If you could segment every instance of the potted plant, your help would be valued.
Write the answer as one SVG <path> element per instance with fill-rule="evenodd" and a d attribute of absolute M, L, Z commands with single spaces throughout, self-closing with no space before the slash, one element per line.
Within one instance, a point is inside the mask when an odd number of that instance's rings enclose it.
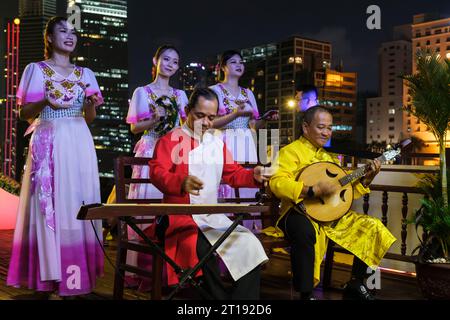
<path fill-rule="evenodd" d="M 448 185 L 446 159 L 447 130 L 449 129 L 450 115 L 450 60 L 441 58 L 438 54 L 422 50 L 417 52 L 417 74 L 402 76 L 410 90 L 412 105 L 405 107 L 407 111 L 416 117 L 429 127 L 439 145 L 440 163 L 440 171 L 438 176 L 426 175 L 422 177 L 419 187 L 423 190 L 426 196 L 422 201 L 422 207 L 416 212 L 413 220 L 417 227 L 421 227 L 424 233 L 418 248 L 419 252 L 416 263 L 417 278 L 421 289 L 425 297 L 434 299 L 438 298 L 450 299 L 450 266 L 449 262 L 450 236 L 450 210 L 448 202 Z"/>
<path fill-rule="evenodd" d="M 14 195 L 19 195 L 20 191 L 20 184 L 14 180 L 0 173 L 0 188 Z"/>

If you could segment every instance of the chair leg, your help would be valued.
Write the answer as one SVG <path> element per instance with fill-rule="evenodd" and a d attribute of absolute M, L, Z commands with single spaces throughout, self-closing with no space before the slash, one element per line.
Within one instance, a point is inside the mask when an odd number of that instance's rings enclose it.
<path fill-rule="evenodd" d="M 163 265 L 163 261 L 160 255 L 155 253 L 154 255 L 153 253 L 152 278 L 152 282 L 151 299 L 154 300 L 161 300 L 162 298 L 162 281 Z"/>
<path fill-rule="evenodd" d="M 123 300 L 123 293 L 125 278 L 125 270 L 121 267 L 126 264 L 127 260 L 127 248 L 123 246 L 121 241 L 124 237 L 128 237 L 128 233 L 123 234 L 124 223 L 119 222 L 118 225 L 117 249 L 116 264 L 116 268 L 114 271 L 114 283 L 113 296 L 114 300 Z M 126 229 L 126 224 L 125 227 Z"/>
<path fill-rule="evenodd" d="M 114 282 L 113 297 L 116 300 L 123 300 L 124 284 L 125 272 L 123 268 L 121 267 L 126 264 L 127 249 L 122 247 L 122 246 L 119 238 L 118 243 L 118 245 L 116 263 Z"/>
<path fill-rule="evenodd" d="M 325 290 L 331 287 L 331 281 L 333 265 L 334 251 L 334 247 L 335 243 L 334 242 L 330 240 L 328 246 L 326 254 L 326 258 L 324 268 L 324 274 L 323 279 L 322 286 Z"/>

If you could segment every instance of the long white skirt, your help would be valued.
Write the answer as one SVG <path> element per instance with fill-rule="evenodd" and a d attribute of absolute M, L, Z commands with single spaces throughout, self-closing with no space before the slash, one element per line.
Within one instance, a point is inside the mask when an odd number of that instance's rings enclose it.
<path fill-rule="evenodd" d="M 96 153 L 92 137 L 84 118 L 65 118 L 43 121 L 38 124 L 31 139 L 26 168 L 23 179 L 11 258 L 7 281 L 7 285 L 18 287 L 23 286 L 39 291 L 57 291 L 60 296 L 87 294 L 94 289 L 97 277 L 103 275 L 103 253 L 99 244 L 102 240 L 101 221 L 93 221 L 94 229 L 90 221 L 81 221 L 76 218 L 80 208 L 84 204 L 100 203 L 100 188 Z"/>
<path fill-rule="evenodd" d="M 232 153 L 234 161 L 241 162 L 258 163 L 258 159 L 256 145 L 251 129 L 237 129 L 233 130 L 225 130 L 224 132 L 223 139 L 228 149 Z M 236 198 L 235 190 L 228 185 L 222 184 L 219 188 L 219 198 Z M 259 189 L 255 188 L 239 188 L 239 198 L 254 198 Z M 262 226 L 262 223 L 260 219 L 254 220 L 244 220 L 243 225 L 247 228 L 253 231 L 261 230 Z M 252 216 L 260 216 L 260 213 L 253 213 Z"/>

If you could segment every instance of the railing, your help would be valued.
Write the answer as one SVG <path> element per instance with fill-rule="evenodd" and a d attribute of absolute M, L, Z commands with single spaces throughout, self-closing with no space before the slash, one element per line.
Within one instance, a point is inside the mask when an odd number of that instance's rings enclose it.
<path fill-rule="evenodd" d="M 381 192 L 381 221 L 387 227 L 389 219 L 401 218 L 401 230 L 400 239 L 401 237 L 400 253 L 388 253 L 384 258 L 408 262 L 413 262 L 413 257 L 407 254 L 407 239 L 408 235 L 407 226 L 408 214 L 410 207 L 410 195 L 419 195 L 424 194 L 419 188 L 408 186 L 401 186 L 381 185 L 375 184 L 370 186 L 371 191 Z M 263 219 L 263 226 L 274 225 L 279 216 L 279 202 L 271 199 L 270 203 L 272 206 L 271 214 L 260 217 L 253 217 L 249 219 Z M 389 201 L 391 193 L 398 193 L 402 194 L 399 216 L 391 214 L 389 215 L 389 207 L 393 208 Z M 399 169 L 391 167 L 387 168 L 383 167 L 381 172 L 416 173 L 432 173 L 436 170 L 429 170 L 413 168 L 407 168 Z M 223 199 L 219 199 L 219 202 L 226 203 L 232 202 L 236 203 L 257 202 L 252 198 L 241 198 L 239 195 L 239 189 L 235 189 L 236 196 L 233 198 Z M 370 198 L 370 194 L 366 194 L 363 198 L 362 208 L 364 213 L 368 214 L 371 207 Z M 256 165 L 248 164 L 242 164 L 247 169 L 252 169 Z M 136 181 L 128 180 L 129 183 Z M 265 191 L 262 188 L 261 192 Z"/>
<path fill-rule="evenodd" d="M 369 189 L 374 192 L 381 192 L 381 221 L 387 228 L 389 219 L 401 218 L 401 229 L 400 236 L 401 242 L 400 249 L 400 253 L 387 253 L 385 257 L 387 259 L 409 262 L 414 262 L 413 256 L 407 254 L 408 222 L 408 213 L 410 209 L 410 199 L 411 195 L 425 195 L 423 191 L 417 187 L 405 186 L 396 186 L 372 184 Z M 413 168 L 415 167 L 398 169 L 391 167 L 382 167 L 382 172 L 391 173 L 403 173 L 424 174 L 437 173 L 437 171 L 431 167 L 429 169 Z M 272 208 L 270 216 L 262 216 L 264 226 L 274 225 L 278 217 L 279 202 L 271 199 Z M 402 194 L 399 215 L 397 216 L 394 211 L 389 214 L 389 207 L 394 207 L 389 202 L 390 196 L 394 193 L 398 193 Z M 362 206 L 364 214 L 368 214 L 371 207 L 370 200 L 370 194 L 363 196 L 363 202 Z M 238 188 L 236 191 L 236 198 L 232 199 L 220 199 L 224 202 L 250 202 L 252 199 L 239 198 Z M 243 164 L 243 166 L 250 170 L 254 165 Z M 399 206 L 396 202 L 395 206 Z"/>
<path fill-rule="evenodd" d="M 409 208 L 408 205 L 409 199 L 408 194 L 425 194 L 421 190 L 415 187 L 394 186 L 372 185 L 369 188 L 373 191 L 378 191 L 382 192 L 382 202 L 381 209 L 382 217 L 381 221 L 387 228 L 388 221 L 389 193 L 402 193 L 401 222 L 401 254 L 388 253 L 385 258 L 390 259 L 403 261 L 412 262 L 412 257 L 406 254 L 407 250 L 407 246 L 406 242 L 407 236 L 407 217 Z M 367 214 L 370 206 L 370 194 L 365 194 L 363 202 L 363 209 L 365 214 Z"/>
<path fill-rule="evenodd" d="M 389 219 L 394 219 L 401 218 L 401 230 L 400 239 L 401 237 L 400 253 L 390 253 L 386 254 L 385 258 L 388 259 L 403 261 L 408 262 L 413 262 L 413 257 L 407 254 L 408 222 L 408 214 L 410 207 L 410 199 L 411 195 L 421 195 L 425 196 L 424 192 L 420 189 L 416 187 L 406 186 L 398 186 L 374 184 L 370 186 L 371 191 L 381 192 L 381 221 L 387 228 Z M 417 169 L 413 168 L 409 169 L 396 169 L 391 167 L 386 169 L 384 167 L 381 172 L 415 173 L 413 174 L 428 173 L 433 173 L 438 172 L 433 170 Z M 389 207 L 393 205 L 388 202 L 393 193 L 400 193 L 401 195 L 400 212 L 391 212 L 388 217 Z M 368 214 L 370 206 L 370 194 L 366 194 L 363 198 L 363 213 Z M 395 206 L 398 206 L 397 202 Z"/>

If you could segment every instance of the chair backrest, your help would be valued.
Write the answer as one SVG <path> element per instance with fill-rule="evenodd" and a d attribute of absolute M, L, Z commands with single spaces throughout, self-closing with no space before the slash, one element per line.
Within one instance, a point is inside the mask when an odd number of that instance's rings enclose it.
<path fill-rule="evenodd" d="M 127 186 L 131 184 L 151 184 L 151 178 L 134 178 L 126 176 L 126 167 L 141 166 L 149 166 L 149 161 L 152 159 L 150 158 L 126 157 L 122 156 L 114 160 L 115 183 L 116 193 L 116 202 L 119 203 L 147 204 L 150 203 L 161 203 L 163 199 L 129 199 L 127 194 L 128 190 Z M 155 219 L 151 217 L 142 218 L 136 217 L 136 223 L 152 223 Z"/>
<path fill-rule="evenodd" d="M 280 208 L 281 200 L 275 196 L 273 192 L 271 191 L 269 183 L 265 188 L 265 193 L 267 197 L 265 203 L 270 205 L 270 210 L 263 220 L 263 226 L 264 228 L 272 226 L 275 226 L 277 222 L 280 217 Z"/>
<path fill-rule="evenodd" d="M 151 203 L 160 203 L 163 199 L 128 199 L 127 194 L 127 185 L 134 184 L 151 184 L 151 178 L 133 178 L 125 176 L 125 172 L 127 167 L 138 166 L 149 166 L 149 162 L 151 158 L 124 157 L 117 157 L 114 162 L 115 179 L 116 193 L 116 199 L 117 203 L 140 203 L 144 204 Z"/>
<path fill-rule="evenodd" d="M 126 157 L 122 156 L 115 159 L 114 164 L 115 175 L 116 197 L 117 203 L 135 203 L 139 204 L 156 203 L 160 203 L 162 199 L 128 199 L 127 194 L 127 185 L 132 184 L 151 184 L 151 178 L 133 178 L 125 176 L 126 168 L 134 166 L 149 166 L 150 158 Z M 269 202 L 273 209 L 269 214 L 265 214 L 261 217 L 262 221 L 263 227 L 274 225 L 278 217 L 279 200 L 272 195 L 268 186 L 260 188 L 260 194 L 267 193 L 270 197 L 265 202 Z M 235 188 L 235 198 L 222 198 L 218 199 L 220 203 L 254 203 L 258 201 L 256 198 L 241 198 L 239 194 L 239 188 Z M 243 164 L 241 165 L 247 169 L 252 169 L 257 165 L 253 164 Z"/>

